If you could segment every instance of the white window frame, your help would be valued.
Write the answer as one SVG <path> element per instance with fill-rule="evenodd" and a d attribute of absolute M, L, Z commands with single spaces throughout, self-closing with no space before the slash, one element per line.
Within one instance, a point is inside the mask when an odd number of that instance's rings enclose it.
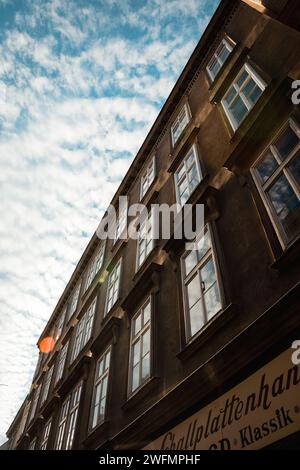
<path fill-rule="evenodd" d="M 187 103 L 185 103 L 182 107 L 178 113 L 171 126 L 172 147 L 173 146 L 174 147 L 177 142 L 185 129 L 189 123 L 191 119 L 191 115 L 189 107 Z M 175 134 L 174 130 L 177 126 L 179 129 L 179 133 Z"/>
<path fill-rule="evenodd" d="M 40 450 L 46 450 L 48 442 L 52 424 L 52 418 L 53 417 L 49 418 L 44 427 L 43 431 L 42 442 L 41 440 Z"/>
<path fill-rule="evenodd" d="M 47 370 L 46 375 L 44 381 L 43 388 L 41 396 L 41 403 L 40 401 L 41 406 L 46 402 L 48 395 L 52 378 L 53 374 L 54 366 L 52 363 L 52 366 Z"/>
<path fill-rule="evenodd" d="M 131 320 L 130 347 L 129 357 L 128 380 L 128 396 L 129 396 L 135 393 L 151 378 L 152 372 L 152 353 L 153 355 L 152 346 L 152 303 L 152 296 L 150 295 L 140 307 L 137 311 L 133 316 Z M 143 347 L 142 337 L 149 331 L 150 336 L 149 363 L 149 374 L 143 381 L 142 376 L 142 360 L 147 354 L 143 355 L 142 347 Z M 139 363 L 139 382 L 138 386 L 133 389 L 133 365 L 134 353 L 133 355 L 134 345 L 140 340 L 140 351 L 138 365 Z M 143 325 L 137 334 L 134 334 L 134 323 L 141 314 Z M 150 316 L 148 321 L 144 324 L 144 315 L 145 307 L 149 304 L 150 310 Z"/>
<path fill-rule="evenodd" d="M 151 209 L 141 221 L 139 225 L 137 236 L 136 264 L 136 273 L 146 260 L 154 248 L 154 215 Z M 144 257 L 141 261 L 141 247 L 144 247 Z M 150 238 L 144 237 L 145 234 L 148 235 L 150 234 Z"/>
<path fill-rule="evenodd" d="M 74 342 L 72 356 L 72 363 L 82 350 L 87 343 L 91 337 L 92 333 L 94 320 L 95 316 L 96 304 L 97 296 L 91 304 L 79 321 L 76 327 L 75 339 Z"/>
<path fill-rule="evenodd" d="M 55 333 L 54 337 L 55 341 L 58 341 L 62 334 L 64 327 L 66 316 L 67 311 L 67 307 L 64 307 L 64 308 L 60 314 L 55 324 Z"/>
<path fill-rule="evenodd" d="M 267 212 L 278 238 L 283 249 L 285 249 L 294 238 L 290 239 L 287 235 L 282 225 L 279 220 L 274 208 L 266 193 L 280 174 L 285 176 L 299 200 L 300 200 L 300 189 L 292 174 L 289 171 L 287 167 L 294 158 L 296 153 L 300 151 L 300 144 L 297 145 L 286 159 L 282 161 L 278 154 L 275 145 L 274 145 L 279 137 L 284 133 L 286 129 L 290 126 L 291 128 L 300 139 L 300 126 L 294 119 L 289 118 L 275 135 L 270 144 L 266 148 L 255 162 L 254 165 L 250 170 L 258 190 Z M 257 168 L 268 152 L 269 150 L 278 164 L 277 168 L 264 184 L 261 180 Z"/>
<path fill-rule="evenodd" d="M 105 245 L 106 245 L 105 241 L 103 241 L 100 246 L 101 247 L 98 247 L 95 255 L 94 255 L 92 260 L 88 268 L 85 285 L 85 292 L 86 292 L 92 283 L 95 277 L 100 271 L 103 266 L 104 262 L 105 252 Z"/>
<path fill-rule="evenodd" d="M 156 163 L 155 154 L 148 163 L 141 176 L 140 181 L 140 200 L 142 200 L 149 190 L 152 184 L 155 179 L 156 173 Z"/>
<path fill-rule="evenodd" d="M 59 353 L 58 359 L 58 363 L 56 372 L 55 381 L 55 385 L 57 384 L 59 380 L 63 377 L 64 370 L 65 368 L 67 355 L 68 351 L 69 341 L 67 341 L 61 349 Z"/>
<path fill-rule="evenodd" d="M 244 120 L 249 114 L 267 87 L 267 83 L 263 80 L 250 64 L 246 62 L 241 69 L 229 87 L 221 101 L 222 106 L 229 121 L 234 131 L 238 129 Z M 241 122 L 237 122 L 232 113 L 230 109 L 231 105 L 238 95 L 241 98 L 248 111 L 244 117 Z M 262 92 L 254 104 L 251 103 L 246 95 L 244 95 L 243 90 L 249 81 L 249 77 L 253 79 Z M 241 88 L 237 85 L 237 82 L 240 78 L 245 70 L 248 74 L 248 79 L 244 82 Z M 234 87 L 236 93 L 229 106 L 226 102 L 226 98 L 231 92 Z"/>
<path fill-rule="evenodd" d="M 184 176 L 187 180 L 188 184 L 188 192 L 190 197 L 200 183 L 203 178 L 199 158 L 198 152 L 196 144 L 193 144 L 183 159 L 178 166 L 174 174 L 176 197 L 177 203 L 182 206 L 183 204 L 180 199 L 179 186 L 184 179 L 183 177 L 179 178 L 178 174 L 182 166 L 184 166 Z M 199 181 L 198 185 L 191 190 L 190 187 L 190 183 L 188 179 L 188 173 L 191 167 L 189 167 L 187 162 L 191 154 L 193 152 Z"/>
<path fill-rule="evenodd" d="M 59 450 L 67 450 L 71 449 L 74 441 L 74 437 L 76 429 L 79 408 L 80 406 L 80 400 L 82 388 L 82 382 L 79 382 L 72 391 L 67 397 L 63 403 L 61 408 L 57 433 L 55 449 Z"/>
<path fill-rule="evenodd" d="M 112 348 L 110 345 L 98 360 L 96 365 L 96 369 L 94 382 L 92 403 L 91 407 L 90 430 L 94 429 L 102 423 L 103 423 L 106 417 L 107 407 L 107 401 L 109 382 L 110 378 L 111 356 Z M 97 376 L 101 363 L 104 364 L 104 369 L 99 376 Z M 102 414 L 100 413 L 102 400 L 104 403 L 104 411 Z M 97 390 L 98 386 L 100 389 L 100 393 L 98 397 Z M 106 380 L 106 389 L 104 393 L 104 386 Z M 96 403 L 97 396 L 99 401 Z"/>
<path fill-rule="evenodd" d="M 76 286 L 72 294 L 68 312 L 68 316 L 67 321 L 73 316 L 76 311 L 78 307 L 80 294 L 81 282 L 79 281 Z"/>
<path fill-rule="evenodd" d="M 114 236 L 114 245 L 120 238 L 120 237 L 123 233 L 127 227 L 128 213 L 128 199 L 126 203 L 127 204 L 123 204 L 119 207 L 118 212 L 116 219 L 115 233 Z"/>
<path fill-rule="evenodd" d="M 235 43 L 231 40 L 230 40 L 226 37 L 224 37 L 219 44 L 212 56 L 206 68 L 208 74 L 212 82 L 214 81 L 216 77 L 222 69 L 226 61 L 227 61 L 231 54 L 235 45 Z M 220 57 L 220 53 L 224 47 L 230 52 L 224 62 L 221 61 Z M 214 62 L 218 62 L 218 63 L 220 67 L 216 75 L 215 76 L 212 70 L 212 66 Z"/>
<path fill-rule="evenodd" d="M 122 258 L 120 258 L 117 263 L 115 267 L 113 268 L 108 277 L 107 285 L 106 300 L 104 314 L 105 317 L 113 307 L 117 301 L 119 297 L 120 293 L 120 289 L 122 269 Z M 110 298 L 110 294 L 112 288 L 113 294 Z M 118 285 L 116 287 L 116 283 L 117 281 Z M 109 300 L 112 299 L 112 302 Z"/>
<path fill-rule="evenodd" d="M 181 272 L 183 295 L 184 308 L 185 330 L 186 342 L 188 343 L 198 336 L 209 322 L 214 320 L 214 318 L 224 307 L 222 286 L 221 282 L 221 278 L 215 252 L 215 248 L 212 233 L 209 224 L 206 224 L 196 239 L 196 243 L 202 239 L 205 230 L 208 231 L 210 242 L 210 247 L 205 254 L 196 264 L 188 274 L 185 274 L 185 259 L 190 253 L 190 249 L 184 252 L 181 257 Z M 209 261 L 211 258 L 212 260 L 215 272 L 216 280 L 220 301 L 220 309 L 208 320 L 207 318 L 206 305 L 203 299 L 204 297 L 204 291 L 201 292 L 200 271 Z M 206 320 L 200 329 L 193 334 L 192 333 L 187 287 L 192 279 L 197 276 L 199 279 L 199 287 L 201 294 L 199 301 L 204 305 L 204 312 Z"/>

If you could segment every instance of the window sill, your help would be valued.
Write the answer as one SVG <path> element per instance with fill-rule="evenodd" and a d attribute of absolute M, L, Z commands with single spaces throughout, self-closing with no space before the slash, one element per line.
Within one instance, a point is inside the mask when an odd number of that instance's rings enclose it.
<path fill-rule="evenodd" d="M 278 271 L 282 271 L 290 268 L 296 264 L 297 264 L 297 259 L 299 259 L 300 257 L 300 233 L 297 237 L 285 250 L 275 261 L 271 266 L 271 268 Z"/>
<path fill-rule="evenodd" d="M 159 377 L 157 376 L 152 376 L 144 382 L 140 387 L 129 395 L 127 399 L 122 405 L 122 409 L 126 411 L 127 410 L 133 408 L 142 400 L 150 394 L 158 385 L 159 381 Z"/>
<path fill-rule="evenodd" d="M 192 337 L 182 350 L 177 354 L 178 358 L 183 361 L 187 359 L 192 355 L 200 348 L 219 330 L 237 314 L 238 310 L 236 304 L 230 304 L 219 312 L 206 324 L 202 328 L 194 337 Z"/>

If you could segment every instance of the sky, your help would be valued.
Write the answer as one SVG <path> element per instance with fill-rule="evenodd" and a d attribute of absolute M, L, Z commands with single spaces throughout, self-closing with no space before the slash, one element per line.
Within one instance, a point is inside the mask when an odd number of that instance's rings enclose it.
<path fill-rule="evenodd" d="M 38 354 L 36 343 L 79 259 L 111 199 L 220 1 L 212 0 L 0 0 L 0 291 L 0 444 L 6 440 L 5 433 L 29 390 Z"/>

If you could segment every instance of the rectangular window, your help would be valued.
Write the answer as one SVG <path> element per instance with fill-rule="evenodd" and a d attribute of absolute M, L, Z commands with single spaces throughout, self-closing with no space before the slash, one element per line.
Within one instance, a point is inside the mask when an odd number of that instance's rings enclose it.
<path fill-rule="evenodd" d="M 35 437 L 30 443 L 28 449 L 29 450 L 35 450 L 37 439 L 37 437 Z"/>
<path fill-rule="evenodd" d="M 53 373 L 53 364 L 50 369 L 47 372 L 45 378 L 43 389 L 41 397 L 41 405 L 43 405 L 47 399 L 49 391 L 51 381 Z"/>
<path fill-rule="evenodd" d="M 266 88 L 266 84 L 250 65 L 246 63 L 242 68 L 232 84 L 229 88 L 221 102 L 227 116 L 233 129 L 236 130 L 254 106 L 265 89 Z"/>
<path fill-rule="evenodd" d="M 83 316 L 79 321 L 76 328 L 76 332 L 73 351 L 72 357 L 72 361 L 75 359 L 91 337 L 92 330 L 94 317 L 95 313 L 96 299 L 95 299 L 90 306 Z"/>
<path fill-rule="evenodd" d="M 278 236 L 283 247 L 293 240 L 300 232 L 300 128 L 294 120 L 290 120 L 264 153 L 259 159 L 252 171 L 254 178 Z"/>
<path fill-rule="evenodd" d="M 173 123 L 171 127 L 172 142 L 173 146 L 175 145 L 179 138 L 182 133 L 186 127 L 190 120 L 190 113 L 187 104 L 185 104 L 177 116 Z"/>
<path fill-rule="evenodd" d="M 131 338 L 130 357 L 129 393 L 133 392 L 137 389 L 150 377 L 151 367 L 151 301 L 150 297 L 140 310 L 134 316 L 131 323 Z"/>
<path fill-rule="evenodd" d="M 58 359 L 58 364 L 56 373 L 55 384 L 62 378 L 66 361 L 68 346 L 69 342 L 67 342 L 60 351 Z"/>
<path fill-rule="evenodd" d="M 137 249 L 137 254 L 136 269 L 138 270 L 139 268 L 145 260 L 152 250 L 154 246 L 153 231 L 153 215 L 151 210 L 141 222 L 138 230 Z"/>
<path fill-rule="evenodd" d="M 92 429 L 99 424 L 104 421 L 105 417 L 107 392 L 108 386 L 109 374 L 111 351 L 110 346 L 108 349 L 97 362 L 95 380 L 93 398 L 92 404 L 91 421 L 92 419 L 91 426 Z"/>
<path fill-rule="evenodd" d="M 123 204 L 121 205 L 120 205 L 116 222 L 115 237 L 115 242 L 119 239 L 125 230 L 127 226 L 127 211 L 128 207 L 127 204 Z"/>
<path fill-rule="evenodd" d="M 69 308 L 68 315 L 68 320 L 72 317 L 77 308 L 78 304 L 80 289 L 80 283 L 78 283 L 72 295 Z"/>
<path fill-rule="evenodd" d="M 122 258 L 120 258 L 116 265 L 111 272 L 108 278 L 108 284 L 107 289 L 106 300 L 105 315 L 109 312 L 118 299 L 120 286 L 121 264 Z"/>
<path fill-rule="evenodd" d="M 97 252 L 89 266 L 85 285 L 85 291 L 88 289 L 94 279 L 96 275 L 100 270 L 103 264 L 105 251 L 105 242 L 103 242 Z"/>
<path fill-rule="evenodd" d="M 29 422 L 31 422 L 35 415 L 37 408 L 39 398 L 41 390 L 41 384 L 39 384 L 35 391 L 34 396 L 32 402 L 31 410 L 30 411 Z"/>
<path fill-rule="evenodd" d="M 141 177 L 140 186 L 140 199 L 142 199 L 145 195 L 149 189 L 154 180 L 155 176 L 155 158 L 154 155 L 144 172 Z"/>
<path fill-rule="evenodd" d="M 65 307 L 59 316 L 56 322 L 55 327 L 54 337 L 55 341 L 58 341 L 62 334 L 65 320 L 66 316 L 66 312 L 67 308 Z"/>
<path fill-rule="evenodd" d="M 185 204 L 189 197 L 200 182 L 202 178 L 201 170 L 198 156 L 196 146 L 194 144 L 181 163 L 174 176 L 175 177 L 175 181 L 177 200 L 178 204 L 183 205 Z"/>
<path fill-rule="evenodd" d="M 40 450 L 46 450 L 47 448 L 48 441 L 50 433 L 52 421 L 52 418 L 50 418 L 46 423 L 43 432 L 42 439 L 41 443 Z"/>
<path fill-rule="evenodd" d="M 29 412 L 31 404 L 31 401 L 28 401 L 25 406 L 24 409 L 23 413 L 22 418 L 18 432 L 16 440 L 16 442 L 23 433 L 26 425 Z"/>
<path fill-rule="evenodd" d="M 197 249 L 185 252 L 182 258 L 182 272 L 184 293 L 186 322 L 187 338 L 189 339 L 195 335 L 202 327 L 222 309 L 220 291 L 210 233 L 207 225 L 197 242 Z"/>
<path fill-rule="evenodd" d="M 58 431 L 56 443 L 56 449 L 59 450 L 63 449 L 67 450 L 72 448 L 77 421 L 81 393 L 82 383 L 79 383 L 74 389 L 66 399 L 62 406 L 58 427 Z"/>
<path fill-rule="evenodd" d="M 219 45 L 212 57 L 207 66 L 207 70 L 210 77 L 212 81 L 213 81 L 219 72 L 222 68 L 227 59 L 231 53 L 233 49 L 233 45 L 225 38 L 224 38 Z"/>

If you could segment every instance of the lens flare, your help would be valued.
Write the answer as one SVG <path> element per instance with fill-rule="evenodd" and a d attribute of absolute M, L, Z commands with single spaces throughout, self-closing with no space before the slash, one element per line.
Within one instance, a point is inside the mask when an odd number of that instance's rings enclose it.
<path fill-rule="evenodd" d="M 39 345 L 40 352 L 47 354 L 53 351 L 55 345 L 55 341 L 53 337 L 49 336 L 44 338 L 40 341 L 38 347 Z"/>

